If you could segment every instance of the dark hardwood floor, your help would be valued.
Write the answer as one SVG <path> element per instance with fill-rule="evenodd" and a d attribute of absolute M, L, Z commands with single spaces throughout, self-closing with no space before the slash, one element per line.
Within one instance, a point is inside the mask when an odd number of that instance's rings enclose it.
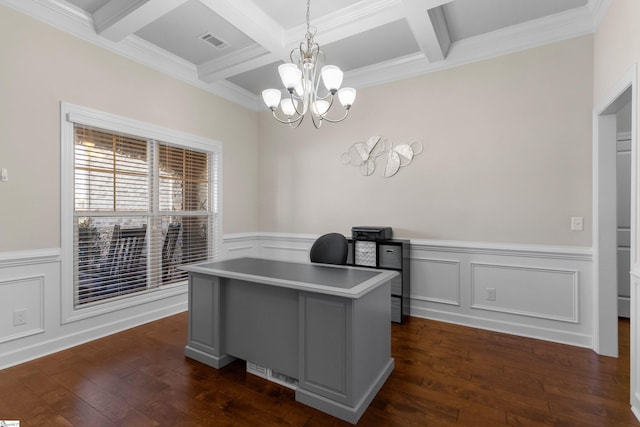
<path fill-rule="evenodd" d="M 630 426 L 640 426 L 629 409 L 629 322 L 620 320 L 621 358 L 600 357 L 590 350 L 420 319 L 411 318 L 405 325 L 393 325 L 392 353 L 396 363 L 395 370 L 359 422 L 358 426 Z M 349 424 L 296 402 L 293 391 L 247 373 L 244 362 L 237 361 L 219 371 L 184 357 L 188 318 L 183 313 L 14 367 L 0 371 L 0 419 L 21 420 L 21 426 L 285 426 L 345 426 Z"/>

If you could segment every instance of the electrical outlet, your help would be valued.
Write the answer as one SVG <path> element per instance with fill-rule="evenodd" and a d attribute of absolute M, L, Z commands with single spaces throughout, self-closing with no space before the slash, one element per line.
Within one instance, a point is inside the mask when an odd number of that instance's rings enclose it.
<path fill-rule="evenodd" d="M 17 310 L 13 312 L 13 325 L 15 326 L 19 326 L 23 325 L 27 323 L 27 309 L 20 309 L 22 310 Z"/>
<path fill-rule="evenodd" d="M 496 301 L 496 289 L 494 288 L 487 288 L 486 291 L 486 300 L 489 301 Z"/>

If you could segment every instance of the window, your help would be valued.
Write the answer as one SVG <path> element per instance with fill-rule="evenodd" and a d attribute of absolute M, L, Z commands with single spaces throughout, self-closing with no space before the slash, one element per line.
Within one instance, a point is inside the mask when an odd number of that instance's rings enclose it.
<path fill-rule="evenodd" d="M 219 191 L 220 143 L 74 106 L 62 104 L 63 198 L 63 255 L 63 277 L 72 284 L 63 294 L 69 319 L 79 312 L 118 301 L 134 296 L 140 300 L 160 297 L 163 291 L 185 283 L 187 274 L 176 267 L 180 265 L 213 258 L 217 255 L 220 238 Z"/>

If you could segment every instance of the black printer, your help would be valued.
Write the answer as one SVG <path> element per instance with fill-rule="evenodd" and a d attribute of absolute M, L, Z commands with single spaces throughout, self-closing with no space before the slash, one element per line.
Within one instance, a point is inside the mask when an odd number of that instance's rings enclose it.
<path fill-rule="evenodd" d="M 392 239 L 392 227 L 374 226 L 353 226 L 351 232 L 352 230 L 352 238 L 356 240 L 364 240 L 368 241 L 387 240 Z"/>

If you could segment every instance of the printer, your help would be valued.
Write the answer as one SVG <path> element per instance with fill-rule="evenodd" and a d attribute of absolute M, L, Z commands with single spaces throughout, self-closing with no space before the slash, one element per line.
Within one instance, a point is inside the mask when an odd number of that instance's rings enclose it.
<path fill-rule="evenodd" d="M 355 226 L 351 228 L 352 236 L 353 240 L 364 240 L 368 241 L 387 240 L 392 239 L 392 228 L 383 226 Z"/>

